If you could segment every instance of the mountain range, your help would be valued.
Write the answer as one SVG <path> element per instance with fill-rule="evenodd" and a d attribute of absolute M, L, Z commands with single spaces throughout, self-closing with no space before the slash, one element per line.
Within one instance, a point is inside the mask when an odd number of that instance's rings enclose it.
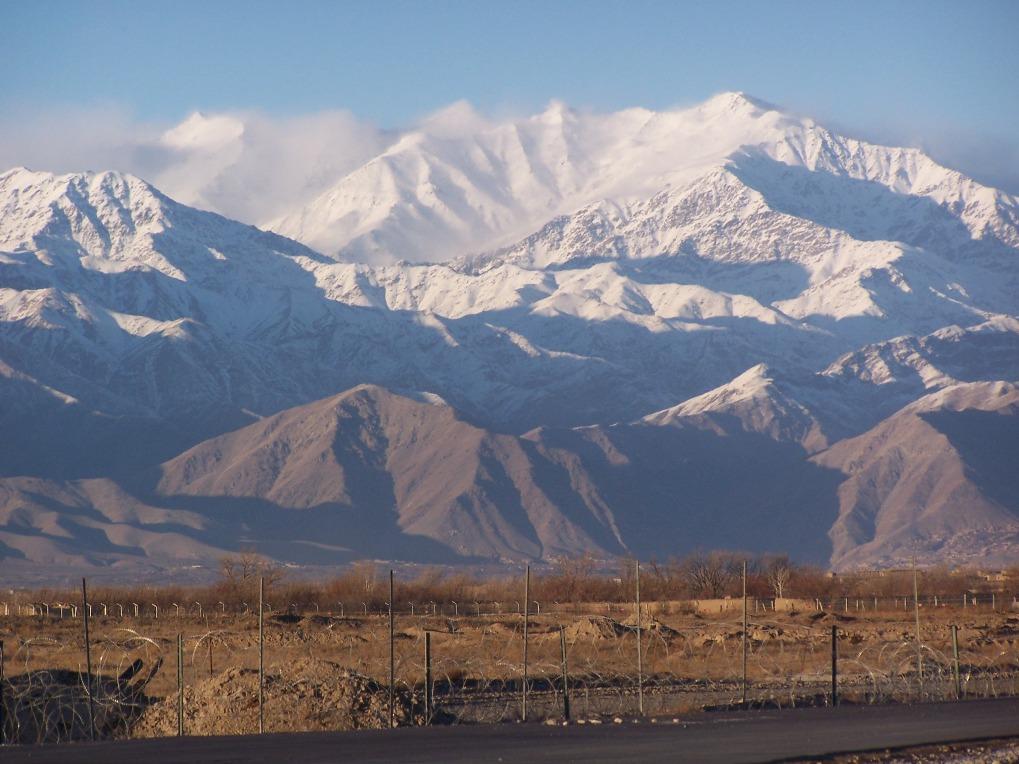
<path fill-rule="evenodd" d="M 492 122 L 461 105 L 321 185 L 325 190 L 258 228 L 178 203 L 139 178 L 112 171 L 55 175 L 18 168 L 0 174 L 0 566 L 9 571 L 177 569 L 248 547 L 294 565 L 335 565 L 358 559 L 492 564 L 575 555 L 667 557 L 709 547 L 781 552 L 838 569 L 924 563 L 1004 565 L 1019 551 L 1019 426 L 1019 200 L 942 167 L 916 149 L 878 146 L 843 136 L 741 93 L 724 93 L 690 109 L 586 114 L 557 103 L 533 117 Z"/>

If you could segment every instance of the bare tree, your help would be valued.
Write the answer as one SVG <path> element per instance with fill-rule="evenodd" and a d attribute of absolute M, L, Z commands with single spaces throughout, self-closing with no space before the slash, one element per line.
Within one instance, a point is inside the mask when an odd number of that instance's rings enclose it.
<path fill-rule="evenodd" d="M 683 562 L 682 572 L 691 593 L 695 596 L 711 598 L 720 598 L 727 594 L 740 574 L 741 562 L 731 553 L 713 552 L 707 555 L 701 554 L 692 555 Z"/>
<path fill-rule="evenodd" d="M 785 590 L 793 574 L 793 567 L 786 555 L 772 557 L 765 561 L 764 568 L 765 577 L 775 597 L 781 600 L 785 595 Z"/>
<path fill-rule="evenodd" d="M 284 570 L 279 564 L 267 559 L 252 550 L 247 550 L 235 555 L 225 556 L 220 559 L 220 567 L 221 585 L 226 591 L 238 594 L 243 593 L 248 596 L 255 591 L 259 578 L 264 578 L 267 588 L 278 583 L 283 579 Z"/>

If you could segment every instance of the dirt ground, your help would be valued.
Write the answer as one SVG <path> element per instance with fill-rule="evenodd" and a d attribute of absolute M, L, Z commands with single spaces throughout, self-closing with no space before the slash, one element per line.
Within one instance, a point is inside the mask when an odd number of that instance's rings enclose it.
<path fill-rule="evenodd" d="M 960 690 L 967 695 L 991 696 L 1019 691 L 1019 615 L 987 609 L 941 608 L 921 612 L 920 675 L 917 670 L 916 626 L 911 613 L 898 611 L 837 613 L 813 611 L 751 614 L 747 637 L 748 703 L 790 705 L 829 702 L 832 626 L 837 630 L 840 694 L 844 703 L 953 698 L 956 690 L 950 625 L 958 625 Z M 601 716 L 634 711 L 642 699 L 647 713 L 665 713 L 742 704 L 742 626 L 739 612 L 711 615 L 684 612 L 642 616 L 639 701 L 636 624 L 632 609 L 615 606 L 586 607 L 583 612 L 544 612 L 529 617 L 528 666 L 531 718 L 562 715 L 562 646 L 565 642 L 573 714 Z M 94 694 L 103 704 L 97 725 L 105 736 L 147 736 L 177 733 L 177 634 L 183 645 L 184 724 L 188 735 L 257 731 L 258 618 L 210 613 L 203 617 L 98 617 L 90 620 Z M 382 615 L 350 616 L 321 612 L 268 615 L 264 624 L 265 728 L 269 731 L 350 729 L 388 725 L 389 621 Z M 397 724 L 424 722 L 425 642 L 429 636 L 435 705 L 447 720 L 479 722 L 518 719 L 523 668 L 523 617 L 517 614 L 450 617 L 400 613 L 395 620 L 394 661 Z M 81 618 L 0 617 L 8 688 L 5 692 L 8 724 L 20 719 L 20 736 L 71 739 L 88 734 L 85 655 Z"/>

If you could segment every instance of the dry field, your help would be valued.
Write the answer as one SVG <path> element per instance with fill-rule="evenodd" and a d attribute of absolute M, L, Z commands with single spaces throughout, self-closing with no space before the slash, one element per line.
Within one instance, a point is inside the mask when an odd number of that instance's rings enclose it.
<path fill-rule="evenodd" d="M 971 697 L 1016 694 L 1019 689 L 1019 615 L 983 608 L 922 608 L 919 658 L 912 610 L 755 612 L 751 606 L 747 645 L 748 706 L 830 703 L 832 626 L 837 627 L 840 701 L 873 703 L 956 697 L 950 624 L 958 624 L 960 690 Z M 640 672 L 633 606 L 590 604 L 578 612 L 552 609 L 530 614 L 528 644 L 528 719 L 560 719 L 563 714 L 562 643 L 566 645 L 569 694 L 574 718 L 596 719 L 638 713 L 661 715 L 742 704 L 743 633 L 739 611 L 702 615 L 683 607 L 650 607 L 642 617 Z M 163 611 L 159 615 L 91 618 L 94 712 L 100 736 L 176 735 L 178 718 L 178 633 L 182 644 L 183 715 L 185 734 L 239 733 L 258 731 L 258 617 L 206 612 L 200 617 Z M 388 725 L 389 625 L 385 614 L 289 613 L 266 614 L 264 625 L 264 717 L 266 731 L 383 727 Z M 425 639 L 430 638 L 434 723 L 498 722 L 520 719 L 523 667 L 523 617 L 518 614 L 475 614 L 466 615 L 396 614 L 394 635 L 395 717 L 398 724 L 425 724 Z M 89 734 L 82 618 L 51 616 L 0 618 L 0 637 L 4 642 L 6 739 L 27 742 L 79 738 Z"/>

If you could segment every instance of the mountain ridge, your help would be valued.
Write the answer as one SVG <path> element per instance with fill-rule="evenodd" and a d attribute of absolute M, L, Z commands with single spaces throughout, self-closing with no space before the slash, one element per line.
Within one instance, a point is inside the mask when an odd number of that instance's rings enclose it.
<path fill-rule="evenodd" d="M 724 94 L 689 110 L 591 115 L 557 104 L 533 118 L 495 122 L 459 109 L 389 147 L 383 185 L 349 186 L 366 226 L 357 236 L 395 262 L 406 241 L 442 253 L 444 262 L 379 265 L 340 261 L 296 241 L 179 204 L 140 179 L 115 173 L 57 175 L 17 169 L 0 173 L 0 425 L 10 436 L 0 447 L 0 481 L 49 480 L 71 514 L 90 502 L 132 505 L 103 480 L 120 486 L 228 435 L 356 389 L 420 390 L 456 414 L 435 431 L 457 430 L 479 450 L 462 462 L 464 495 L 403 504 L 403 520 L 427 529 L 427 554 L 398 526 L 386 525 L 385 539 L 419 560 L 461 555 L 444 535 L 461 526 L 469 559 L 506 559 L 583 552 L 665 554 L 648 535 L 688 542 L 668 511 L 673 495 L 698 495 L 716 516 L 708 520 L 683 503 L 682 516 L 707 545 L 726 543 L 725 523 L 751 526 L 761 539 L 778 538 L 752 511 L 754 480 L 780 491 L 771 472 L 800 475 L 799 500 L 816 515 L 805 525 L 777 493 L 764 502 L 777 524 L 800 525 L 803 554 L 841 566 L 895 558 L 897 546 L 840 531 L 836 546 L 826 535 L 840 516 L 901 516 L 892 494 L 855 515 L 829 481 L 853 482 L 834 456 L 888 428 L 916 439 L 917 475 L 948 464 L 975 505 L 1014 511 L 1000 496 L 1002 481 L 971 478 L 996 457 L 973 448 L 932 452 L 920 447 L 931 426 L 906 407 L 966 383 L 994 402 L 993 385 L 1019 381 L 1019 201 L 938 165 L 918 151 L 858 142 L 740 94 Z M 144 489 L 183 512 L 213 496 L 231 519 L 249 498 L 267 529 L 279 504 L 317 507 L 315 532 L 328 532 L 329 509 L 351 504 L 351 497 L 328 491 L 350 481 L 331 446 L 321 445 L 310 460 L 336 479 L 329 485 L 302 466 L 302 480 L 249 484 L 248 495 L 230 493 L 231 465 L 219 461 L 197 496 L 181 481 Z M 419 468 L 426 444 L 402 450 L 404 469 L 390 470 L 374 437 L 351 448 L 376 462 L 352 461 L 383 496 Z M 989 536 L 964 534 L 966 507 L 947 500 L 938 512 L 963 512 L 951 558 L 978 557 Z M 20 514 L 58 519 L 16 486 L 9 495 Z M 358 416 L 382 431 L 400 424 L 364 409 Z M 647 491 L 644 509 L 628 507 L 634 484 Z M 977 414 L 967 414 L 965 428 L 991 427 Z M 279 545 L 292 558 L 308 538 Z M 247 467 L 268 480 L 273 470 L 255 462 Z M 480 254 L 475 246 L 511 238 Z M 382 548 L 365 538 L 361 554 Z M 418 411 L 390 401 L 386 410 Z"/>

